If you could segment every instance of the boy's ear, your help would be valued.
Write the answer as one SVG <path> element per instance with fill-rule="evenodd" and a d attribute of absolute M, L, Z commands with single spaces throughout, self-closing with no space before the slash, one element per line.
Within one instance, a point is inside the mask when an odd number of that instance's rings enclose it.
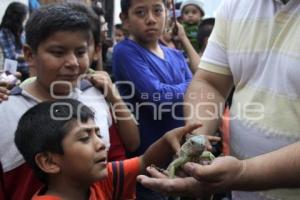
<path fill-rule="evenodd" d="M 31 67 L 33 66 L 33 54 L 34 54 L 32 49 L 29 45 L 25 44 L 23 47 L 23 49 L 24 57 L 30 68 Z"/>
<path fill-rule="evenodd" d="M 103 45 L 99 44 L 95 46 L 95 50 L 93 56 L 93 61 L 97 61 L 101 58 L 102 52 L 102 46 Z"/>
<path fill-rule="evenodd" d="M 128 30 L 128 14 L 122 13 L 120 13 L 119 15 L 119 19 L 120 18 L 122 22 L 122 26 L 124 26 L 122 28 L 126 30 Z"/>
<path fill-rule="evenodd" d="M 56 174 L 59 173 L 61 168 L 60 167 L 59 163 L 57 159 L 58 155 L 56 154 L 51 153 L 47 152 L 42 152 L 44 153 L 38 153 L 35 157 L 35 161 L 39 168 L 46 173 L 52 174 Z"/>

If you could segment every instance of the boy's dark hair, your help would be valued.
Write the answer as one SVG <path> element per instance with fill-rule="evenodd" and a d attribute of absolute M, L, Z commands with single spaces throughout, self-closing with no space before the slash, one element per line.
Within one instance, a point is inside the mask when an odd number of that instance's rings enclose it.
<path fill-rule="evenodd" d="M 23 30 L 23 22 L 25 19 L 28 12 L 28 9 L 26 5 L 22 3 L 16 2 L 12 2 L 7 8 L 5 12 L 0 25 L 0 29 L 5 28 L 11 31 L 15 38 L 16 44 L 17 46 L 21 47 L 22 45 L 21 38 L 21 34 Z"/>
<path fill-rule="evenodd" d="M 121 12 L 125 14 L 128 14 L 128 11 L 131 6 L 132 2 L 132 0 L 121 0 Z M 167 0 L 162 0 L 162 1 L 166 7 L 167 4 Z"/>
<path fill-rule="evenodd" d="M 31 47 L 34 52 L 36 52 L 40 43 L 44 41 L 52 35 L 53 33 L 61 31 L 66 31 L 70 32 L 77 31 L 81 31 L 87 35 L 87 40 L 89 40 L 91 35 L 92 30 L 92 26 L 90 21 L 87 15 L 81 12 L 74 9 L 69 6 L 61 4 L 51 4 L 41 8 L 33 12 L 27 23 L 25 28 L 26 34 L 26 40 L 27 44 Z"/>
<path fill-rule="evenodd" d="M 123 25 L 121 24 L 116 24 L 115 27 L 115 29 L 123 30 Z"/>
<path fill-rule="evenodd" d="M 21 153 L 26 161 L 32 168 L 33 170 L 42 182 L 47 183 L 48 175 L 39 168 L 35 161 L 35 156 L 39 153 L 44 153 L 48 152 L 60 154 L 64 154 L 62 143 L 63 139 L 76 123 L 77 122 L 85 123 L 90 119 L 94 119 L 94 113 L 86 106 L 77 100 L 71 99 L 64 99 L 66 100 L 47 101 L 36 105 L 25 112 L 19 121 L 15 135 L 15 143 L 18 149 Z"/>
<path fill-rule="evenodd" d="M 209 18 L 205 19 L 199 24 L 198 29 L 197 39 L 199 44 L 200 49 L 203 50 L 205 45 L 205 41 L 204 39 L 209 37 L 213 29 L 215 23 L 215 19 L 213 18 Z"/>
<path fill-rule="evenodd" d="M 100 37 L 101 29 L 100 31 L 101 26 L 100 21 L 98 15 L 95 11 L 95 10 L 80 2 L 67 2 L 63 4 L 72 8 L 77 11 L 81 12 L 87 15 L 87 16 L 90 20 L 92 29 L 92 32 L 94 40 L 95 45 L 99 45 L 101 43 L 101 39 Z"/>

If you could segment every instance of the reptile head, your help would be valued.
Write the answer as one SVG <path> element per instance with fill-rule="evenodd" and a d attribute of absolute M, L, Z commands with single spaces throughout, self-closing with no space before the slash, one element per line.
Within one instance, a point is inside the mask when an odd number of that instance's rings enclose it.
<path fill-rule="evenodd" d="M 187 141 L 188 149 L 190 155 L 198 155 L 202 153 L 206 148 L 207 140 L 205 136 L 201 135 L 193 135 L 195 136 L 191 136 Z"/>

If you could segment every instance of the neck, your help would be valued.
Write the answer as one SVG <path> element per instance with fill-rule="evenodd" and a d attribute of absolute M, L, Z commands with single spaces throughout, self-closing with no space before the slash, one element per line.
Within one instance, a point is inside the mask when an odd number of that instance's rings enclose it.
<path fill-rule="evenodd" d="M 145 48 L 151 51 L 154 50 L 156 50 L 159 46 L 158 41 L 147 41 L 147 42 L 139 40 L 139 39 L 131 35 L 130 34 L 129 38 Z"/>
<path fill-rule="evenodd" d="M 166 46 L 171 48 L 175 48 L 175 45 L 172 40 L 167 39 L 163 37 L 162 36 L 161 41 L 162 43 L 166 45 Z"/>
<path fill-rule="evenodd" d="M 132 36 L 128 37 L 137 43 L 150 51 L 155 54 L 159 57 L 163 59 L 164 57 L 163 51 L 162 50 L 159 45 L 158 41 L 148 42 L 143 42 Z"/>
<path fill-rule="evenodd" d="M 41 83 L 40 85 L 36 79 L 34 82 L 30 83 L 24 87 L 25 92 L 26 91 L 33 96 L 42 101 L 50 100 L 54 100 L 53 99 L 50 94 L 50 89 L 42 86 Z"/>
<path fill-rule="evenodd" d="M 57 178 L 51 178 L 53 179 L 49 180 L 48 190 L 46 192 L 47 195 L 51 195 L 60 197 L 61 199 L 68 200 L 75 200 L 73 199 L 80 200 L 88 200 L 89 198 L 89 186 L 83 187 L 84 184 L 75 182 L 69 181 L 65 179 Z"/>
<path fill-rule="evenodd" d="M 27 91 L 27 92 L 41 101 L 53 100 L 55 99 L 55 95 L 54 98 L 51 94 L 50 87 L 48 86 L 44 86 L 42 83 L 41 84 L 37 78 L 35 81 L 29 84 L 24 87 L 25 91 Z M 68 86 L 66 90 L 64 93 L 55 93 L 56 96 L 67 96 L 73 91 L 69 91 L 70 88 Z M 60 86 L 61 85 L 57 85 L 57 89 L 59 87 L 64 87 L 64 85 Z"/>

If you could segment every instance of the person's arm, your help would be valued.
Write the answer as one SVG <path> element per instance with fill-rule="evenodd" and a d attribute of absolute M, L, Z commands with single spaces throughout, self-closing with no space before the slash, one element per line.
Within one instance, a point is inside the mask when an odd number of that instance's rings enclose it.
<path fill-rule="evenodd" d="M 211 165 L 204 166 L 188 163 L 184 168 L 187 173 L 206 185 L 207 189 L 212 191 L 241 190 L 247 191 L 264 190 L 278 188 L 289 188 L 300 187 L 300 181 L 298 175 L 300 172 L 300 160 L 299 156 L 300 150 L 300 142 L 287 146 L 275 151 L 248 159 L 244 160 L 239 160 L 233 157 L 229 156 L 217 158 Z"/>
<path fill-rule="evenodd" d="M 231 89 L 233 85 L 232 77 L 230 76 L 207 71 L 202 69 L 198 69 L 189 87 L 185 96 L 184 113 L 188 123 L 192 123 L 199 122 L 203 124 L 203 127 L 194 131 L 193 133 L 198 134 L 203 134 L 207 135 L 215 133 L 218 127 L 220 118 L 222 114 L 224 106 L 224 102 Z"/>
<path fill-rule="evenodd" d="M 152 178 L 143 175 L 138 176 L 137 180 L 150 189 L 169 195 L 184 195 L 196 197 L 203 197 L 208 194 L 233 190 L 253 191 L 258 190 L 264 190 L 278 188 L 293 188 L 300 187 L 300 181 L 298 175 L 300 172 L 300 160 L 299 156 L 300 150 L 300 142 L 296 143 L 273 152 L 242 161 L 230 156 L 216 158 L 211 165 L 201 165 L 193 163 L 186 163 L 183 170 L 192 177 L 188 177 L 171 179 L 167 177 L 153 168 L 148 168 L 147 171 Z"/>
<path fill-rule="evenodd" d="M 125 145 L 126 150 L 130 151 L 130 152 L 134 151 L 139 147 L 140 143 L 139 129 L 138 129 L 136 120 L 124 102 L 119 94 L 117 88 L 113 84 L 109 76 L 106 72 L 102 71 L 97 71 L 90 75 L 89 74 L 89 79 L 95 86 L 103 91 L 105 97 L 111 104 L 114 117 L 117 121 L 118 132 L 124 145 Z"/>
<path fill-rule="evenodd" d="M 173 129 L 165 134 L 158 140 L 149 147 L 141 157 L 143 165 L 142 166 L 142 172 L 145 173 L 146 167 L 150 166 L 152 164 L 159 167 L 163 167 L 171 161 L 173 155 L 180 149 L 182 138 L 188 133 L 201 126 L 198 122 L 198 124 L 194 123 L 195 124 L 189 124 L 183 127 Z"/>
<path fill-rule="evenodd" d="M 180 23 L 176 22 L 178 29 L 178 38 L 180 41 L 187 54 L 189 61 L 189 65 L 191 70 L 194 75 L 198 69 L 198 68 L 200 61 L 200 57 L 199 55 L 194 48 L 186 35 L 184 28 Z"/>
<path fill-rule="evenodd" d="M 240 177 L 235 180 L 237 181 L 233 183 L 231 187 L 232 189 L 247 190 L 261 190 L 275 188 L 300 187 L 300 181 L 298 175 L 300 172 L 300 161 L 299 157 L 300 151 L 300 142 L 296 143 L 288 146 L 270 153 L 266 154 L 243 161 L 244 163 L 244 169 L 242 172 Z"/>

